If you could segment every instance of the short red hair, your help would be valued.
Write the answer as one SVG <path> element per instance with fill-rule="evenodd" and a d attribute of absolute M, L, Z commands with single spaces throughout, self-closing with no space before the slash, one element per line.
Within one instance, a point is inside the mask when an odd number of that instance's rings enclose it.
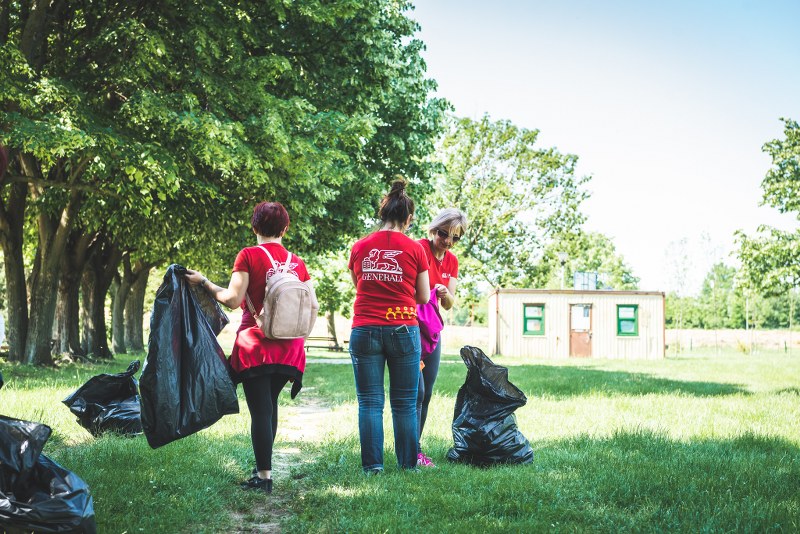
<path fill-rule="evenodd" d="M 252 228 L 260 235 L 266 237 L 279 237 L 285 228 L 287 228 L 290 222 L 288 213 L 284 206 L 278 202 L 270 202 L 264 201 L 255 206 L 251 222 Z"/>

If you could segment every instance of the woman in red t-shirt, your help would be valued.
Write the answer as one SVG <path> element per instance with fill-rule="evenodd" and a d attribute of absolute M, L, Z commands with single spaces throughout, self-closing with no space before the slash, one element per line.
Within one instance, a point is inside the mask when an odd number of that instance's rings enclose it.
<path fill-rule="evenodd" d="M 438 303 L 442 308 L 449 310 L 454 304 L 458 273 L 458 259 L 449 249 L 463 237 L 467 227 L 467 219 L 459 209 L 449 208 L 441 211 L 431 222 L 428 227 L 429 239 L 418 240 L 425 251 L 429 266 L 429 280 L 431 292 L 435 291 Z M 425 422 L 434 384 L 438 374 L 441 354 L 442 340 L 440 335 L 437 345 L 430 354 L 423 354 L 424 366 L 420 375 L 417 403 L 419 436 L 421 437 Z M 420 467 L 435 467 L 432 461 L 424 454 L 418 441 L 417 462 Z"/>
<path fill-rule="evenodd" d="M 358 241 L 352 248 L 348 266 L 356 289 L 353 323 L 349 344 L 359 408 L 359 427 L 362 467 L 367 475 L 383 472 L 383 448 L 384 368 L 389 368 L 389 390 L 395 440 L 395 450 L 400 468 L 415 469 L 417 457 L 417 426 L 416 403 L 420 361 L 420 339 L 416 316 L 416 303 L 426 303 L 430 297 L 427 260 L 421 245 L 403 234 L 411 225 L 415 203 L 405 192 L 405 180 L 394 180 L 390 193 L 382 200 L 379 212 L 382 228 Z"/>
<path fill-rule="evenodd" d="M 237 333 L 230 360 L 237 379 L 242 383 L 251 417 L 251 435 L 256 463 L 256 473 L 241 486 L 246 489 L 258 489 L 272 493 L 271 465 L 272 453 L 278 418 L 278 396 L 288 381 L 294 381 L 290 396 L 295 397 L 301 388 L 306 358 L 303 338 L 283 340 L 266 339 L 244 302 L 246 294 L 253 303 L 263 303 L 267 276 L 287 261 L 290 253 L 283 247 L 281 241 L 289 226 L 289 216 L 285 208 L 278 202 L 262 202 L 255 207 L 251 222 L 257 241 L 257 246 L 243 248 L 237 255 L 228 288 L 224 288 L 212 283 L 197 271 L 188 270 L 187 280 L 193 284 L 200 284 L 219 302 L 231 308 L 242 307 L 242 321 Z M 289 271 L 304 282 L 310 278 L 303 260 L 293 254 Z"/>

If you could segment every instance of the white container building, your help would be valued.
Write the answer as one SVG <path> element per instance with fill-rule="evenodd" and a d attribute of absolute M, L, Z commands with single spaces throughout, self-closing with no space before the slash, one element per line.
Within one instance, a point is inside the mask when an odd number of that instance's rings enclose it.
<path fill-rule="evenodd" d="M 490 352 L 506 356 L 563 359 L 574 357 L 621 359 L 662 359 L 665 355 L 665 300 L 663 292 L 592 290 L 497 289 L 489 295 L 488 323 Z"/>

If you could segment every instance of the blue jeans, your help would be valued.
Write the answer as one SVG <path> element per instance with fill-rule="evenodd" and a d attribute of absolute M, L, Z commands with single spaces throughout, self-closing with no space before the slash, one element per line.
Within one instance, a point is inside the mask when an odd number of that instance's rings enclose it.
<path fill-rule="evenodd" d="M 418 435 L 416 402 L 418 393 L 419 367 L 421 350 L 418 326 L 361 326 L 353 329 L 350 336 L 349 348 L 353 365 L 359 409 L 359 426 L 362 466 L 365 471 L 383 470 L 383 410 L 385 401 L 384 388 L 384 367 L 389 366 L 389 391 L 398 464 L 401 468 L 416 468 Z"/>

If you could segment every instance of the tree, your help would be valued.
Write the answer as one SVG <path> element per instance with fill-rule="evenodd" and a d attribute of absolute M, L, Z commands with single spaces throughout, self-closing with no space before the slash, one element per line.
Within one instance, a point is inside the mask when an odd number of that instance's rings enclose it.
<path fill-rule="evenodd" d="M 524 286 L 541 277 L 542 257 L 547 245 L 578 228 L 584 219 L 579 209 L 581 203 L 589 194 L 582 188 L 588 178 L 577 178 L 574 173 L 577 156 L 560 154 L 555 148 L 541 148 L 536 145 L 539 132 L 518 127 L 508 121 L 492 121 L 487 115 L 478 121 L 450 116 L 448 120 L 448 129 L 437 150 L 437 160 L 444 170 L 435 180 L 433 194 L 429 200 L 430 212 L 435 213 L 439 208 L 454 207 L 463 211 L 469 219 L 469 229 L 459 245 L 459 271 L 464 273 L 462 294 L 477 296 L 476 285 L 482 282 L 493 287 Z"/>
<path fill-rule="evenodd" d="M 795 310 L 795 295 L 800 278 L 800 231 L 785 231 L 761 225 L 756 236 L 749 236 L 740 231 L 736 233 L 739 248 L 738 253 L 742 266 L 742 279 L 746 287 L 766 296 L 788 295 L 789 300 L 788 324 L 791 332 Z M 796 121 L 783 119 L 785 138 L 766 142 L 762 149 L 772 157 L 772 166 L 762 182 L 763 197 L 762 203 L 776 208 L 782 213 L 795 212 L 796 217 L 800 219 L 800 127 Z"/>
<path fill-rule="evenodd" d="M 390 0 L 286 3 L 280 1 L 123 3 L 83 0 L 72 2 L 4 2 L 0 7 L 0 54 L 0 143 L 9 147 L 10 170 L 0 180 L 0 244 L 3 248 L 10 314 L 9 333 L 12 360 L 50 364 L 50 342 L 65 251 L 70 240 L 92 235 L 114 253 L 94 255 L 93 276 L 83 277 L 87 299 L 94 305 L 92 333 L 104 338 L 97 321 L 100 296 L 122 257 L 147 263 L 177 260 L 198 267 L 222 270 L 238 248 L 250 243 L 248 212 L 257 200 L 280 199 L 291 210 L 293 231 L 287 243 L 301 253 L 334 247 L 361 230 L 388 178 L 385 169 L 418 175 L 421 184 L 429 181 L 430 167 L 424 163 L 439 129 L 445 102 L 428 98 L 434 83 L 425 79 L 420 42 L 412 38 L 417 26 L 404 15 L 411 5 Z M 36 248 L 26 277 L 23 236 L 27 221 L 35 221 Z"/>
<path fill-rule="evenodd" d="M 532 287 L 561 288 L 563 275 L 567 287 L 573 287 L 569 281 L 577 271 L 598 273 L 598 289 L 635 290 L 638 286 L 639 279 L 634 274 L 621 255 L 617 253 L 615 246 L 610 238 L 600 233 L 579 231 L 562 236 L 547 247 L 538 266 L 537 275 L 533 280 Z M 559 253 L 565 253 L 564 273 L 561 270 Z"/>
<path fill-rule="evenodd" d="M 335 323 L 335 314 L 339 313 L 346 317 L 350 316 L 355 296 L 355 289 L 347 266 L 348 260 L 348 251 L 341 249 L 316 256 L 309 262 L 310 273 L 320 307 L 320 312 L 325 315 L 329 334 L 334 340 L 334 345 L 338 348 L 339 346 Z"/>

